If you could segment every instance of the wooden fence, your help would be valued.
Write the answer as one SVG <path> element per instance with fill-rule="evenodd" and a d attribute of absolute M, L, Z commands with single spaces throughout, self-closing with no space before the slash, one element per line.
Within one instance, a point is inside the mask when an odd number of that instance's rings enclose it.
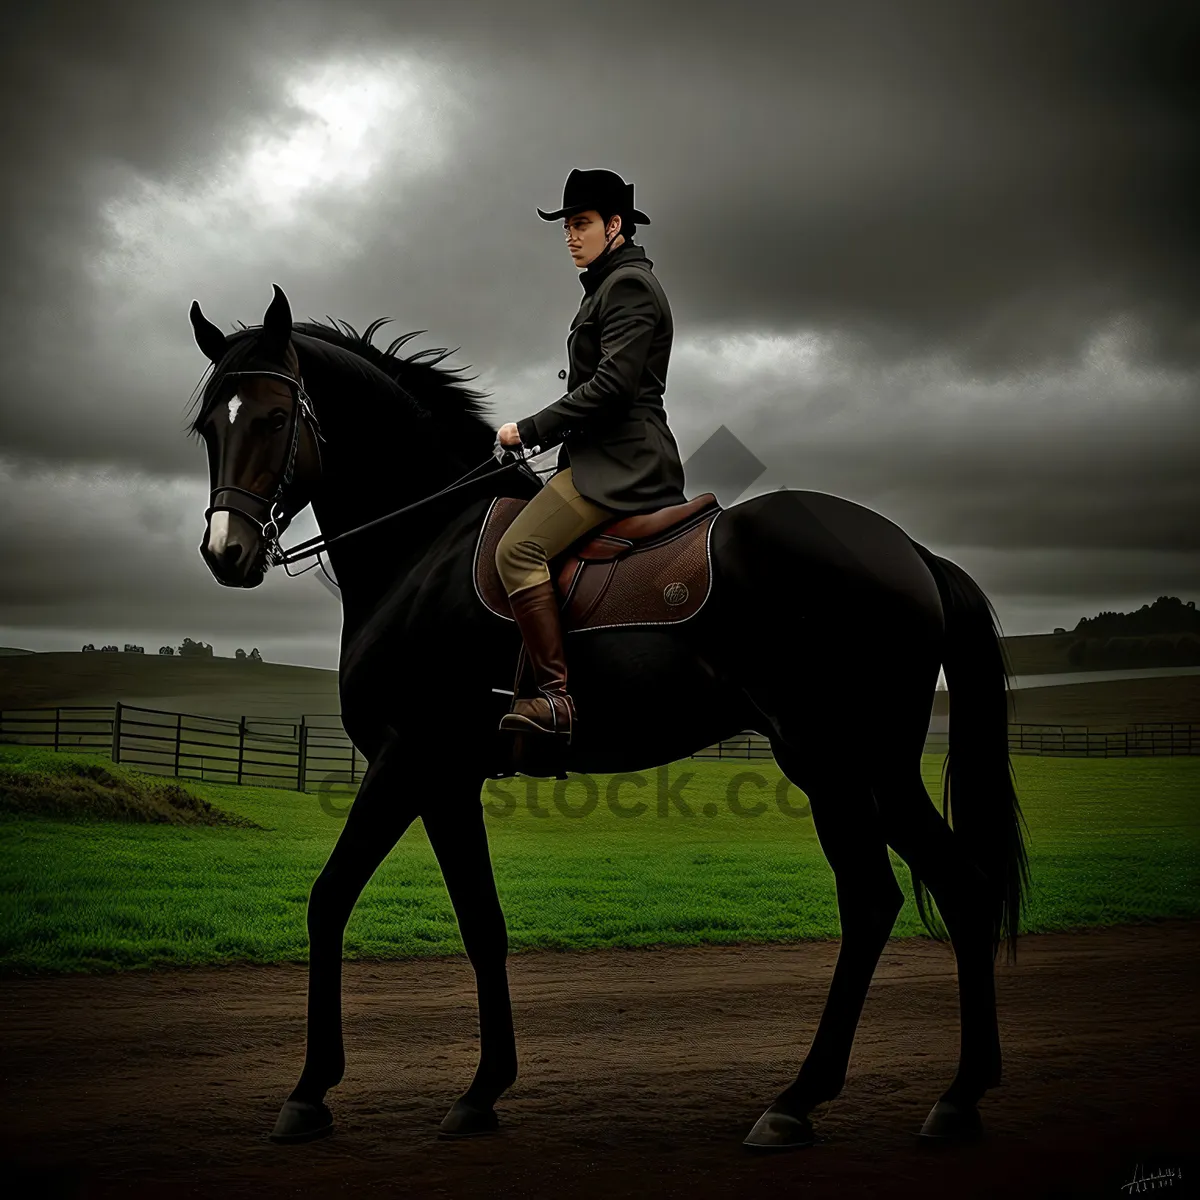
<path fill-rule="evenodd" d="M 113 708 L 81 706 L 0 711 L 0 742 L 107 753 L 112 760 L 152 772 L 216 782 L 277 787 L 308 791 L 315 787 L 338 790 L 356 788 L 367 765 L 345 733 L 337 714 L 309 714 L 297 720 L 252 717 L 220 718 L 118 704 Z M 1095 730 L 1087 727 L 1010 725 L 1009 746 L 1011 753 L 1061 757 L 1120 757 L 1200 754 L 1200 723 L 1140 724 L 1124 730 Z M 772 758 L 768 738 L 748 731 L 691 755 L 691 759 L 748 760 Z M 945 753 L 947 734 L 930 732 L 925 747 L 927 754 Z"/>
<path fill-rule="evenodd" d="M 70 707 L 0 711 L 0 742 L 45 746 L 60 750 L 100 751 L 115 761 L 150 772 L 214 782 L 308 790 L 311 785 L 356 788 L 367 765 L 344 731 L 337 714 L 308 714 L 297 720 L 255 717 L 223 718 L 118 704 L 111 708 Z"/>
<path fill-rule="evenodd" d="M 1124 729 L 1094 729 L 1084 726 L 1009 725 L 1008 736 L 1010 753 L 1052 757 L 1122 757 L 1200 754 L 1200 724 L 1190 723 L 1138 724 Z M 688 756 L 694 759 L 753 759 L 772 758 L 769 741 L 765 736 L 748 730 L 738 736 Z M 927 733 L 924 749 L 927 754 L 944 754 L 948 747 L 948 734 L 943 731 Z"/>

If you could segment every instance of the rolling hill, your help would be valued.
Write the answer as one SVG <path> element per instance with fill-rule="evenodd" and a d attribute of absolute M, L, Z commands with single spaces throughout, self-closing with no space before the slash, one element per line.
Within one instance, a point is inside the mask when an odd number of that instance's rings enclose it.
<path fill-rule="evenodd" d="M 104 652 L 59 652 L 4 656 L 0 661 L 0 709 L 95 705 L 109 707 L 117 702 L 168 711 L 227 717 L 245 716 L 296 719 L 303 715 L 341 713 L 336 671 L 272 663 L 250 663 L 227 658 L 191 658 Z M 1016 723 L 1106 725 L 1116 727 L 1145 722 L 1200 721 L 1200 677 L 1195 676 L 1110 680 L 1024 688 L 1010 698 L 1010 718 Z M 1040 638 L 1012 639 L 1036 644 L 1013 657 L 1025 673 L 1057 673 L 1053 649 L 1038 645 Z M 944 691 L 936 693 L 933 716 L 946 715 L 948 698 Z"/>
<path fill-rule="evenodd" d="M 0 709 L 86 705 L 111 706 L 118 702 L 152 708 L 216 716 L 271 716 L 294 719 L 304 714 L 339 714 L 338 672 L 316 668 L 211 657 L 186 658 L 116 652 L 52 652 L 6 657 L 0 664 Z"/>

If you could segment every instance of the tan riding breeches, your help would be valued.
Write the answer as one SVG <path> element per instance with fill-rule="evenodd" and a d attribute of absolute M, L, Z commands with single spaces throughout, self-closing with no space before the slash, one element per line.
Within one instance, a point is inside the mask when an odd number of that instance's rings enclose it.
<path fill-rule="evenodd" d="M 497 572 L 508 596 L 551 578 L 547 562 L 592 528 L 620 514 L 580 496 L 573 484 L 571 466 L 549 478 L 546 484 L 515 517 L 497 544 L 496 555 Z"/>

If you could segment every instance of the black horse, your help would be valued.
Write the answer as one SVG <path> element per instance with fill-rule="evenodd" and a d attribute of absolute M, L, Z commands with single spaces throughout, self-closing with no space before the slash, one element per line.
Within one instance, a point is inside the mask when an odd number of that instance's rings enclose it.
<path fill-rule="evenodd" d="M 958 1139 L 979 1133 L 978 1101 L 1002 1076 L 993 968 L 1002 941 L 1014 956 L 1028 867 L 1007 743 L 1007 667 L 992 606 L 971 577 L 868 508 L 822 493 L 779 489 L 721 510 L 712 531 L 713 591 L 702 611 L 681 624 L 576 631 L 566 643 L 581 720 L 565 765 L 576 772 L 615 773 L 666 765 L 749 727 L 767 736 L 781 771 L 808 797 L 819 840 L 834 873 L 843 940 L 823 1015 L 798 1075 L 772 1102 L 744 1141 L 751 1148 L 789 1148 L 812 1143 L 811 1110 L 839 1094 L 868 986 L 903 901 L 887 847 L 909 864 L 921 917 L 932 935 L 952 941 L 960 988 L 961 1048 L 957 1072 L 920 1131 L 927 1138 Z M 333 1128 L 324 1097 L 344 1076 L 340 972 L 344 928 L 364 886 L 414 819 L 420 816 L 444 876 L 479 990 L 480 1058 L 474 1079 L 441 1123 L 445 1136 L 469 1136 L 497 1128 L 494 1103 L 517 1078 L 517 1057 L 506 968 L 507 932 L 490 861 L 480 789 L 495 772 L 498 721 L 509 701 L 492 690 L 511 683 L 520 633 L 481 604 L 473 586 L 472 557 L 482 519 L 495 495 L 530 496 L 541 482 L 531 471 L 502 469 L 480 394 L 441 362 L 449 351 L 424 351 L 405 359 L 370 344 L 380 320 L 360 336 L 347 324 L 293 323 L 288 300 L 278 287 L 261 324 L 225 335 L 191 306 L 196 342 L 213 365 L 190 430 L 206 444 L 213 492 L 202 554 L 215 579 L 228 586 L 255 587 L 278 556 L 278 532 L 309 502 L 326 540 L 413 504 L 411 510 L 328 547 L 344 605 L 339 680 L 343 726 L 369 764 L 338 841 L 312 888 L 307 913 L 310 956 L 306 1062 L 270 1136 L 276 1141 L 306 1141 Z M 921 780 L 921 760 L 940 664 L 953 700 L 942 815 Z M 630 721 L 631 696 L 652 719 Z"/>

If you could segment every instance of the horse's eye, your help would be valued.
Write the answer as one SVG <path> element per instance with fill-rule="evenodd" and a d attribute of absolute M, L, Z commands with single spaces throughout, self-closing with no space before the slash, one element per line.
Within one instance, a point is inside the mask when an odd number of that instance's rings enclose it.
<path fill-rule="evenodd" d="M 281 431 L 285 426 L 287 422 L 287 414 L 280 409 L 271 415 L 271 429 L 275 432 Z"/>

